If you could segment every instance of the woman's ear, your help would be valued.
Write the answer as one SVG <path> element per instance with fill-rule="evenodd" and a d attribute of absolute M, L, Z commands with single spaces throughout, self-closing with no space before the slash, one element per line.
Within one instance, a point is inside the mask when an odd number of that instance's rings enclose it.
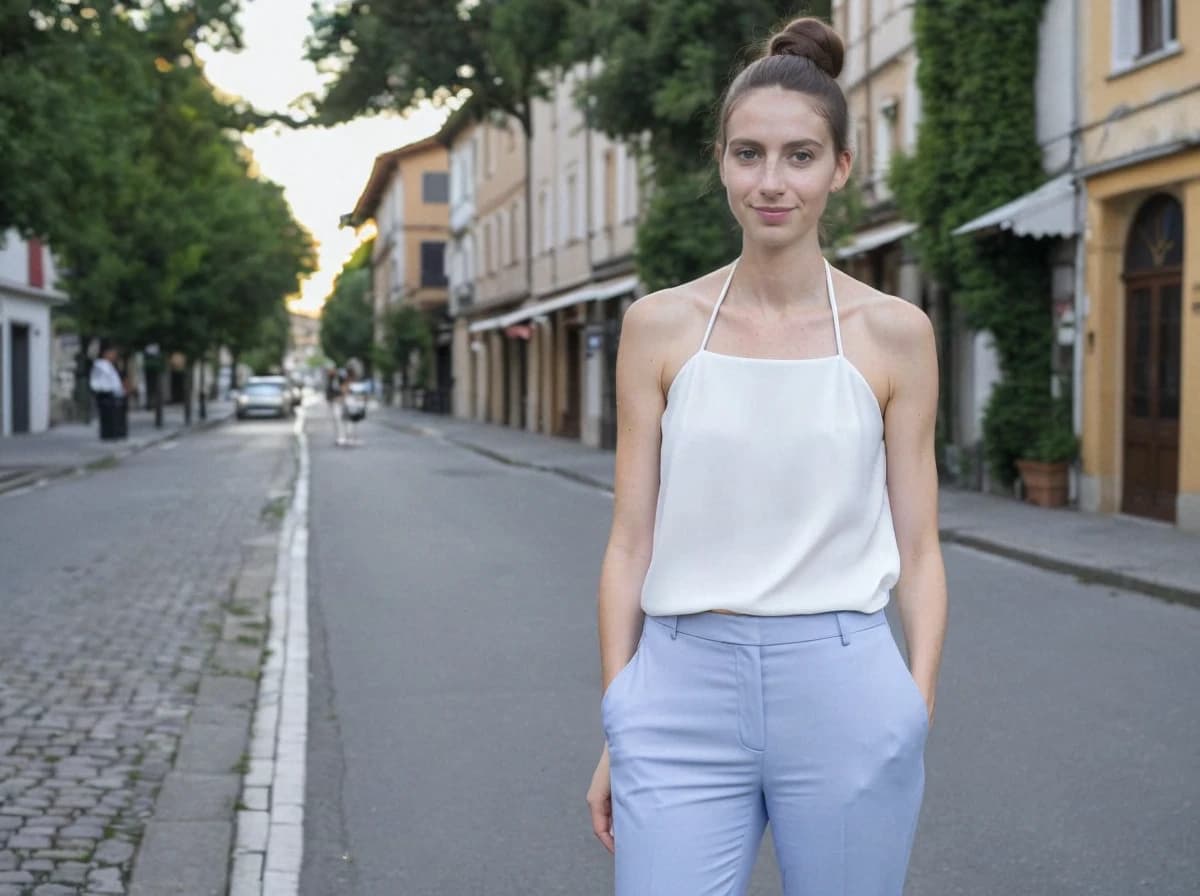
<path fill-rule="evenodd" d="M 852 152 L 848 149 L 842 151 L 839 155 L 835 167 L 834 178 L 831 187 L 831 192 L 837 192 L 844 188 L 850 176 L 852 170 L 853 158 Z"/>

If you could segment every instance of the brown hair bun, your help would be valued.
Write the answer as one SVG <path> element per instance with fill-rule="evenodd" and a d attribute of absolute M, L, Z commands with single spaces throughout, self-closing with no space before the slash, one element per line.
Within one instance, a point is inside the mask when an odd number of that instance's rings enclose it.
<path fill-rule="evenodd" d="M 844 56 L 844 46 L 841 38 L 832 28 L 817 18 L 806 17 L 793 20 L 782 30 L 770 38 L 765 56 L 781 55 L 807 58 L 830 77 L 836 79 L 842 71 Z"/>

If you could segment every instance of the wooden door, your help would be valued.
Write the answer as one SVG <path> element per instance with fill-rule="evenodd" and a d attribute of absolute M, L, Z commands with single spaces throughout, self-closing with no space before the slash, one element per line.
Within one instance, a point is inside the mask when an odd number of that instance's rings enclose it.
<path fill-rule="evenodd" d="M 1122 510 L 1126 513 L 1175 522 L 1178 485 L 1182 290 L 1182 209 L 1174 198 L 1163 195 L 1148 200 L 1136 218 L 1126 253 L 1124 452 L 1122 487 Z"/>

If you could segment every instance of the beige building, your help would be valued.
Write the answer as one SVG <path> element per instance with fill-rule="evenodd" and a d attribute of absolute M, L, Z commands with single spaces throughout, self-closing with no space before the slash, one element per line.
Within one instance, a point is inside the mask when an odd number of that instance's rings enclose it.
<path fill-rule="evenodd" d="M 1081 156 L 1080 178 L 1086 186 L 1086 300 L 1080 320 L 1083 378 L 1083 466 L 1081 506 L 1103 512 L 1121 512 L 1172 522 L 1189 531 L 1200 532 L 1200 6 L 1190 0 L 1113 0 L 1089 5 L 1083 22 Z"/>
<path fill-rule="evenodd" d="M 366 185 L 348 219 L 356 228 L 373 219 L 377 233 L 372 258 L 372 298 L 378 330 L 383 314 L 392 304 L 409 303 L 427 314 L 435 336 L 434 385 L 422 404 L 429 410 L 448 410 L 450 382 L 452 378 L 451 355 L 452 332 L 446 306 L 448 302 L 445 253 L 449 230 L 449 173 L 446 147 L 432 137 L 377 156 Z"/>
<path fill-rule="evenodd" d="M 465 418 L 517 426 L 521 425 L 527 358 L 518 328 L 483 326 L 479 323 L 514 310 L 529 299 L 529 261 L 526 249 L 526 142 L 522 127 L 516 120 L 490 116 L 476 121 L 469 102 L 451 118 L 439 136 L 449 147 L 451 159 L 452 247 L 450 268 L 455 340 L 455 414 Z"/>
<path fill-rule="evenodd" d="M 632 256 L 638 213 L 637 163 L 626 148 L 585 127 L 573 96 L 574 87 L 588 70 L 583 64 L 564 75 L 548 98 L 535 103 L 533 118 L 534 139 L 530 158 L 532 206 L 532 247 L 529 299 L 513 310 L 473 321 L 468 329 L 483 348 L 472 353 L 490 358 L 489 417 L 527 430 L 582 439 L 586 444 L 610 447 L 615 443 L 615 359 L 621 315 L 639 291 Z M 506 220 L 503 216 L 489 233 L 503 259 Z M 483 254 L 486 258 L 489 232 L 484 214 L 483 186 L 479 192 Z M 487 275 L 479 277 L 481 295 Z"/>
<path fill-rule="evenodd" d="M 923 282 L 915 259 L 905 251 L 903 241 L 917 226 L 902 219 L 886 182 L 894 155 L 915 150 L 921 100 L 916 85 L 917 60 L 913 32 L 913 0 L 833 0 L 833 26 L 845 37 L 846 53 L 840 82 L 846 95 L 851 125 L 851 142 L 855 154 L 854 177 L 862 190 L 866 211 L 864 224 L 854 238 L 835 252 L 837 261 L 847 272 L 885 292 L 923 305 Z"/>

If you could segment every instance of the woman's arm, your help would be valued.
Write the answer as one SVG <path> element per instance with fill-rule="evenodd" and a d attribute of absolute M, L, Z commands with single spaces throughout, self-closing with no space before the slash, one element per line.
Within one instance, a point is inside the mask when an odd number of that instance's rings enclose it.
<path fill-rule="evenodd" d="M 923 311 L 903 301 L 889 310 L 896 314 L 887 330 L 895 349 L 888 354 L 894 358 L 891 391 L 885 412 L 885 433 L 888 491 L 901 561 L 901 575 L 895 590 L 913 677 L 925 698 L 932 721 L 936 698 L 936 688 L 947 621 L 947 592 L 938 531 L 938 486 L 934 444 L 938 399 L 938 368 L 933 327 Z"/>
<path fill-rule="evenodd" d="M 644 618 L 639 606 L 641 589 L 650 559 L 659 480 L 660 422 L 665 403 L 661 386 L 663 340 L 657 336 L 652 309 L 644 297 L 629 308 L 624 317 L 618 353 L 616 374 L 618 435 L 616 448 L 613 520 L 602 565 L 598 595 L 598 620 L 602 681 L 604 690 L 631 658 L 635 650 Z"/>
<path fill-rule="evenodd" d="M 665 402 L 661 381 L 663 373 L 662 351 L 668 336 L 656 326 L 654 310 L 645 297 L 632 305 L 624 317 L 617 361 L 617 414 L 618 430 L 612 527 L 602 565 L 598 595 L 598 623 L 603 691 L 633 656 L 644 618 L 640 606 L 640 593 L 650 560 L 659 481 L 660 421 Z M 610 853 L 614 851 L 608 748 L 606 743 L 586 794 L 594 833 Z"/>

